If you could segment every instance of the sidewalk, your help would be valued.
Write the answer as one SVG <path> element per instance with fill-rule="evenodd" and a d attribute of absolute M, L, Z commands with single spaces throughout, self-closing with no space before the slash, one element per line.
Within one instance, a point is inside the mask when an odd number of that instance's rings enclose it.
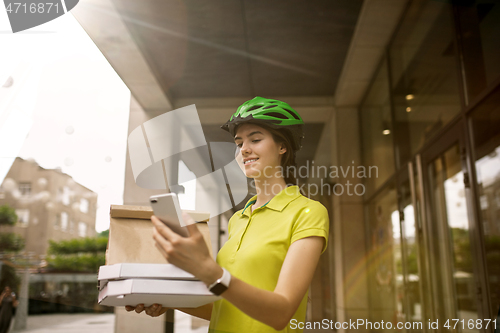
<path fill-rule="evenodd" d="M 28 317 L 27 325 L 27 329 L 19 332 L 26 333 L 114 333 L 115 321 L 115 314 L 48 314 L 46 315 L 33 315 Z M 204 333 L 208 330 L 207 326 L 208 322 L 200 320 L 196 324 L 197 328 L 192 328 L 191 319 L 189 315 L 176 311 L 175 316 L 175 326 L 174 331 L 178 333 Z M 9 332 L 12 332 L 13 323 Z"/>
<path fill-rule="evenodd" d="M 47 315 L 34 315 L 28 317 L 27 325 L 27 329 L 19 332 L 28 333 L 50 333 L 54 332 L 69 333 L 114 333 L 114 322 L 115 318 L 114 314 L 51 314 Z"/>
<path fill-rule="evenodd" d="M 48 314 L 46 315 L 33 315 L 28 317 L 27 329 L 22 331 L 17 331 L 20 333 L 114 333 L 115 321 L 115 314 Z M 205 333 L 209 330 L 207 326 L 208 322 L 200 319 L 194 321 L 196 328 L 192 327 L 192 322 L 190 316 L 176 310 L 175 315 L 175 326 L 174 331 L 177 333 Z M 304 333 L 325 332 L 331 332 L 328 330 L 304 330 Z M 15 333 L 12 330 L 13 324 L 9 332 Z"/>

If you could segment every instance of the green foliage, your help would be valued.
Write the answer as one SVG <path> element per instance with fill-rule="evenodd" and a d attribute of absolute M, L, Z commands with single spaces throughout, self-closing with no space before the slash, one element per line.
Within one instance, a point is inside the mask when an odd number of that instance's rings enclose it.
<path fill-rule="evenodd" d="M 14 233 L 0 233 L 0 252 L 15 252 L 19 251 L 23 249 L 25 245 L 25 241 L 24 238 Z"/>
<path fill-rule="evenodd" d="M 50 240 L 49 245 L 48 253 L 56 255 L 58 254 L 63 255 L 83 253 L 102 253 L 106 251 L 108 239 L 104 237 L 92 238 L 89 237 L 85 238 L 81 238 L 62 241 L 57 242 Z"/>
<path fill-rule="evenodd" d="M 487 252 L 494 251 L 500 251 L 500 236 L 490 235 L 489 235 L 485 237 L 485 248 Z"/>
<path fill-rule="evenodd" d="M 20 277 L 18 276 L 17 275 L 15 269 L 12 267 L 2 263 L 0 263 L 1 267 L 0 283 L 0 291 L 4 290 L 5 286 L 9 286 L 14 292 L 18 293 L 19 288 L 21 281 Z"/>
<path fill-rule="evenodd" d="M 457 228 L 451 228 L 451 232 L 453 245 L 454 257 L 454 267 L 455 271 L 461 271 L 468 272 L 472 273 L 472 266 L 473 268 L 472 259 L 472 255 L 470 243 L 469 232 L 467 229 Z"/>
<path fill-rule="evenodd" d="M 47 261 L 51 269 L 59 271 L 90 272 L 94 272 L 98 271 L 99 267 L 105 264 L 105 254 L 108 239 L 104 237 L 91 238 L 87 237 L 56 242 L 54 241 L 49 241 L 49 247 Z"/>
<path fill-rule="evenodd" d="M 4 205 L 0 206 L 0 225 L 13 225 L 17 222 L 18 218 L 17 213 L 16 215 L 15 209 L 6 204 L 7 205 Z"/>
<path fill-rule="evenodd" d="M 407 260 L 408 264 L 407 266 L 408 274 L 419 274 L 418 267 L 418 260 L 417 256 L 416 245 L 414 244 L 410 244 L 409 246 L 408 244 L 408 249 Z"/>
<path fill-rule="evenodd" d="M 67 271 L 90 272 L 97 272 L 100 266 L 105 265 L 105 254 L 103 253 L 94 254 L 88 253 L 79 253 L 81 254 L 61 255 L 54 255 L 47 258 L 48 264 L 49 262 L 49 267 L 59 271 Z"/>
<path fill-rule="evenodd" d="M 97 237 L 102 237 L 109 238 L 109 229 L 108 229 L 104 231 L 103 231 L 97 235 L 99 236 Z"/>
<path fill-rule="evenodd" d="M 486 256 L 488 267 L 488 273 L 490 276 L 495 275 L 500 276 L 500 236 L 491 235 L 486 237 L 485 236 L 484 244 L 485 242 Z"/>

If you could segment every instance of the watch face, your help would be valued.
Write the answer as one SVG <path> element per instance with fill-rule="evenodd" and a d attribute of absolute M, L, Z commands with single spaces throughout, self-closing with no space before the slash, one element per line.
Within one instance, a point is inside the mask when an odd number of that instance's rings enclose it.
<path fill-rule="evenodd" d="M 227 287 L 221 283 L 218 283 L 213 287 L 209 290 L 214 294 L 217 295 L 217 296 L 222 294 L 223 292 L 227 290 Z"/>

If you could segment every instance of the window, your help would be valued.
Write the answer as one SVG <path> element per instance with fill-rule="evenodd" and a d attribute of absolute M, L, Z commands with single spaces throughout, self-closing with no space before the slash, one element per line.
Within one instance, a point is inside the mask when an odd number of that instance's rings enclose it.
<path fill-rule="evenodd" d="M 388 70 L 386 61 L 384 60 L 380 67 L 360 109 L 362 134 L 363 156 L 363 165 L 367 168 L 369 176 L 366 178 L 367 192 L 368 195 L 378 188 L 395 172 L 394 161 L 394 147 L 393 145 L 394 131 L 391 117 Z"/>
<path fill-rule="evenodd" d="M 61 230 L 66 231 L 68 228 L 68 214 L 66 212 L 62 212 L 61 215 L 60 222 Z"/>
<path fill-rule="evenodd" d="M 86 199 L 82 198 L 80 201 L 80 211 L 83 213 L 88 213 L 89 209 L 89 201 Z"/>
<path fill-rule="evenodd" d="M 500 43 L 498 43 L 498 38 L 500 31 L 500 3 L 496 0 L 477 0 L 470 1 L 465 4 L 456 6 L 458 19 L 462 36 L 463 67 L 465 74 L 467 89 L 467 94 L 470 100 L 476 98 L 488 88 L 494 86 L 500 77 L 500 63 L 498 60 L 500 56 Z"/>
<path fill-rule="evenodd" d="M 87 225 L 83 222 L 79 222 L 78 227 L 78 235 L 81 237 L 85 237 L 86 235 L 87 229 Z"/>
<path fill-rule="evenodd" d="M 70 203 L 70 189 L 66 186 L 65 186 L 62 191 L 61 194 L 61 200 L 64 205 L 69 205 Z"/>
<path fill-rule="evenodd" d="M 394 141 L 396 145 L 396 162 L 398 166 L 404 167 L 407 161 L 419 150 L 454 117 L 461 111 L 455 45 L 455 32 L 451 12 L 452 7 L 444 1 L 425 1 L 411 2 L 408 13 L 390 48 L 390 60 L 392 91 L 392 99 L 394 111 L 394 127 L 399 130 L 395 133 Z"/>
<path fill-rule="evenodd" d="M 16 209 L 16 213 L 18 217 L 18 222 L 22 227 L 28 226 L 29 220 L 30 211 L 27 209 Z"/>
<path fill-rule="evenodd" d="M 475 147 L 475 153 L 476 179 L 482 211 L 480 212 L 483 226 L 483 250 L 485 254 L 485 260 L 487 268 L 486 275 L 490 290 L 495 291 L 489 294 L 491 308 L 490 313 L 494 314 L 498 312 L 498 306 L 500 303 L 500 278 L 498 260 L 500 233 L 500 213 L 497 206 L 500 202 L 500 98 L 500 87 L 483 101 L 472 113 L 471 122 L 473 130 L 473 140 Z"/>
<path fill-rule="evenodd" d="M 54 229 L 58 229 L 59 228 L 61 223 L 60 222 L 61 219 L 60 214 L 56 214 L 55 216 L 54 225 Z"/>
<path fill-rule="evenodd" d="M 31 183 L 20 183 L 19 186 L 19 190 L 22 196 L 27 196 L 31 194 Z"/>

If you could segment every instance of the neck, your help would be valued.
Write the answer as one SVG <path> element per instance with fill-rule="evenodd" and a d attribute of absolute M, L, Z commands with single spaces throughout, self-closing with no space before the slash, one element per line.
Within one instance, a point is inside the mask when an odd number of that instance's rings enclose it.
<path fill-rule="evenodd" d="M 277 194 L 287 187 L 285 180 L 281 177 L 270 177 L 272 178 L 258 179 L 254 179 L 257 193 L 257 199 L 255 205 L 257 208 L 263 205 L 273 198 Z"/>

